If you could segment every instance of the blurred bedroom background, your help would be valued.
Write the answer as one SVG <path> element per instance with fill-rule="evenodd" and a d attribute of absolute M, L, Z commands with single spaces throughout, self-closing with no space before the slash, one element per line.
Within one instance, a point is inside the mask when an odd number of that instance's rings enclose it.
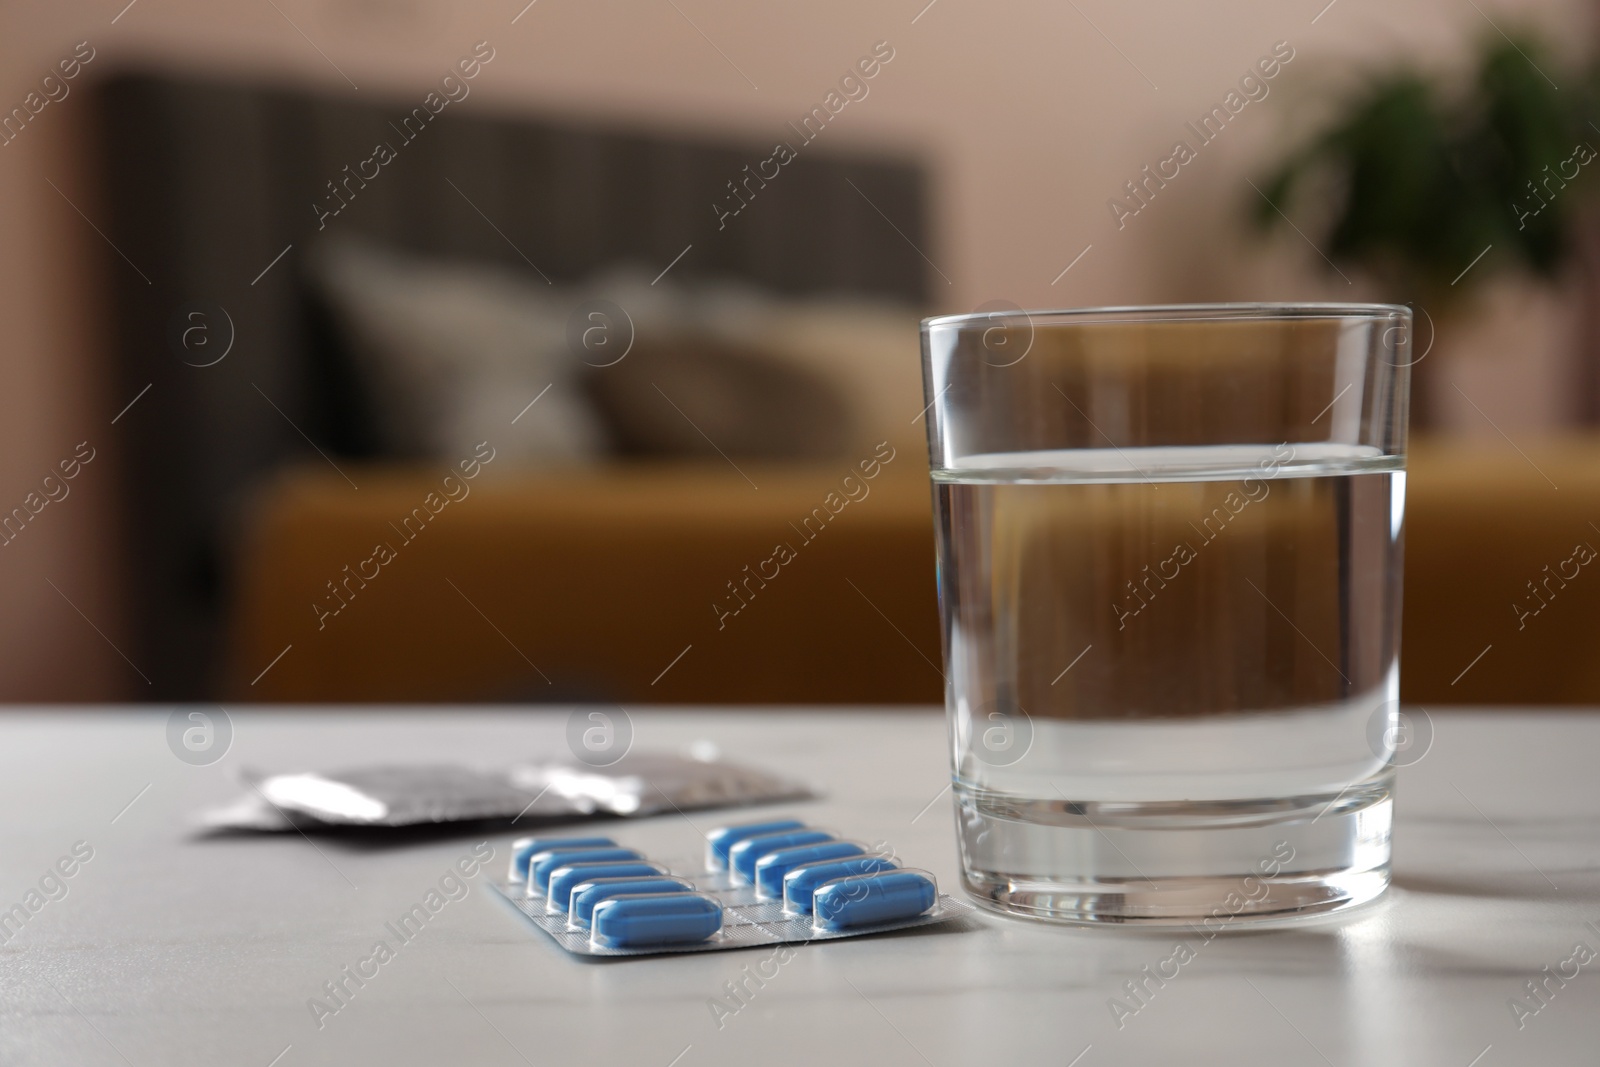
<path fill-rule="evenodd" d="M 1594 195 L 1596 10 L 1592 3 L 1328 0 L 973 5 L 961 0 L 759 6 L 715 0 L 252 0 L 220 6 L 185 0 L 0 0 L 0 596 L 0 700 L 303 701 L 936 702 L 942 693 L 917 318 L 992 308 L 1237 300 L 1382 300 L 1418 308 L 1402 692 L 1419 703 L 1600 703 L 1600 579 L 1581 577 L 1600 533 L 1600 203 Z"/>

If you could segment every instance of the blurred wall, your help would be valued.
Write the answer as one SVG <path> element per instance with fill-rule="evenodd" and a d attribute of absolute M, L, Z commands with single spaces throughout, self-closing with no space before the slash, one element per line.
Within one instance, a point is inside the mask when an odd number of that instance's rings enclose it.
<path fill-rule="evenodd" d="M 420 97 L 480 39 L 497 50 L 466 106 L 540 110 L 786 139 L 785 123 L 805 115 L 877 41 L 889 41 L 895 57 L 828 128 L 818 145 L 897 145 L 924 155 L 936 174 L 937 242 L 924 250 L 937 283 L 939 311 L 966 311 L 995 298 L 1030 307 L 1188 299 L 1385 298 L 1313 268 L 1317 258 L 1288 230 L 1262 244 L 1240 231 L 1239 213 L 1263 154 L 1293 137 L 1319 109 L 1314 87 L 1330 76 L 1382 58 L 1447 61 L 1477 36 L 1530 20 L 1577 44 L 1589 41 L 1589 6 L 1568 0 L 1473 5 L 1434 0 L 1399 5 L 1369 0 L 1226 0 L 1190 5 L 1175 0 L 975 3 L 970 0 L 750 4 L 724 0 L 399 0 L 247 0 L 221 5 L 190 0 L 0 0 L 0 106 L 9 111 L 85 39 L 96 53 L 65 99 L 47 106 L 0 155 L 0 511 L 20 503 L 83 440 L 96 451 L 62 500 L 48 504 L 0 554 L 0 698 L 119 699 L 145 683 L 119 652 L 118 521 L 111 493 L 117 460 L 116 414 L 133 398 L 110 394 L 99 358 L 103 271 L 137 269 L 108 253 L 93 224 L 100 212 L 84 155 L 84 82 L 121 66 L 146 64 L 296 78 L 338 92 Z M 1114 222 L 1106 201 L 1155 163 L 1280 40 L 1295 57 L 1137 216 Z M 1478 367 L 1472 388 L 1525 425 L 1559 412 L 1562 384 L 1532 356 Z"/>

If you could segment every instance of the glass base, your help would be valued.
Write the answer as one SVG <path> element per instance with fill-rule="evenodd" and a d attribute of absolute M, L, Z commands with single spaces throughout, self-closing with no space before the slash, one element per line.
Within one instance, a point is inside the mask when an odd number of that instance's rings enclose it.
<path fill-rule="evenodd" d="M 1115 803 L 1017 798 L 956 783 L 957 815 L 965 889 L 979 906 L 1003 914 L 1057 922 L 1192 926 L 1206 932 L 1343 911 L 1379 897 L 1389 883 L 1393 770 L 1334 794 L 1202 803 Z"/>

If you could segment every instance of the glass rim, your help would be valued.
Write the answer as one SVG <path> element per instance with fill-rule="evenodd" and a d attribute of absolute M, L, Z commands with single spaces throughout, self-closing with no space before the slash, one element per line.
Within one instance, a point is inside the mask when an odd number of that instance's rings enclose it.
<path fill-rule="evenodd" d="M 1413 308 L 1399 304 L 1349 302 L 1226 302 L 1222 303 L 1186 303 L 1046 309 L 1000 309 L 922 318 L 920 325 L 923 333 L 944 329 L 960 329 L 1010 317 L 1027 319 L 1029 325 L 1060 324 L 1106 325 L 1136 323 L 1253 321 L 1263 322 L 1311 319 L 1342 319 L 1354 321 L 1377 321 L 1397 315 L 1413 315 Z"/>

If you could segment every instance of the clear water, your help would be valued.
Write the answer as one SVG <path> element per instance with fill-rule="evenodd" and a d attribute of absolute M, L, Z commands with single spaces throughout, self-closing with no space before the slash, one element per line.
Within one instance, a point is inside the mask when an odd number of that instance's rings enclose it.
<path fill-rule="evenodd" d="M 1283 876 L 1304 883 L 1316 869 L 1366 878 L 1279 898 L 1266 912 L 1335 905 L 1381 890 L 1387 872 L 1390 759 L 1386 731 L 1396 703 L 1404 481 L 1400 460 L 1366 447 L 1319 444 L 1053 451 L 974 458 L 934 475 L 940 540 L 940 581 L 955 777 L 969 887 L 1016 911 L 1017 898 L 1072 917 L 1087 907 L 1145 918 L 1182 915 L 1212 891 L 1194 882 L 1242 878 L 1262 855 L 1294 851 Z M 1156 887 L 1187 886 L 1161 897 Z"/>

